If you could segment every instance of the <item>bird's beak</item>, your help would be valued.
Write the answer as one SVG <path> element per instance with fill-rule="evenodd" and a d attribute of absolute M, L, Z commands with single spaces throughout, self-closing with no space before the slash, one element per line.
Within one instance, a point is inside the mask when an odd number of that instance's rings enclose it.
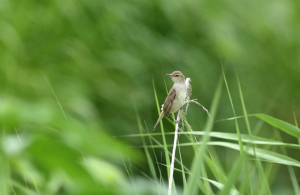
<path fill-rule="evenodd" d="M 171 77 L 173 75 L 171 74 L 167 74 L 165 75 Z"/>

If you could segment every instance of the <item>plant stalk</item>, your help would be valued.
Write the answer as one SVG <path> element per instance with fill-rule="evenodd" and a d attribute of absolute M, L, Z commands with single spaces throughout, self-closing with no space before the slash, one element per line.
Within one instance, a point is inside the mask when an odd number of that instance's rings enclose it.
<path fill-rule="evenodd" d="M 172 191 L 173 174 L 174 172 L 174 165 L 176 149 L 178 137 L 179 122 L 177 123 L 176 124 L 175 129 L 174 140 L 172 156 L 171 162 L 170 167 L 171 165 L 169 181 L 168 195 L 171 195 Z M 182 109 L 179 109 L 177 116 L 177 121 L 180 121 Z"/>

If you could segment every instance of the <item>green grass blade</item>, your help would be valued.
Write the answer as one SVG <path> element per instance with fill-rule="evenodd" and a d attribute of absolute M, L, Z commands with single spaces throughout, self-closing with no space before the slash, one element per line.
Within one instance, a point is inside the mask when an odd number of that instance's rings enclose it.
<path fill-rule="evenodd" d="M 209 194 L 212 195 L 214 194 L 211 188 L 210 184 L 207 180 L 203 180 L 203 187 L 205 190 L 205 194 Z M 202 174 L 204 178 L 208 178 L 207 173 L 205 169 L 205 167 L 204 164 L 198 166 L 201 166 L 202 172 Z M 200 183 L 199 181 L 198 183 Z"/>
<path fill-rule="evenodd" d="M 256 156 L 268 162 L 270 162 L 287 165 L 295 166 L 300 167 L 300 162 L 288 156 L 274 152 L 265 149 L 257 148 L 256 147 L 255 154 L 253 148 L 254 147 L 250 147 L 244 146 L 245 150 L 246 153 L 252 156 Z M 228 148 L 239 151 L 240 149 L 239 145 L 237 144 L 232 143 L 215 141 L 210 141 L 212 142 L 207 142 L 206 145 L 213 146 L 219 146 Z M 182 147 L 185 146 L 192 146 L 192 144 L 190 143 L 187 143 L 183 144 L 179 144 L 178 146 Z M 149 146 L 149 147 L 153 147 L 162 148 L 162 146 L 157 145 Z M 204 144 L 201 142 L 196 143 L 201 146 Z M 172 147 L 170 144 L 169 147 Z"/>
<path fill-rule="evenodd" d="M 225 183 L 227 181 L 227 177 L 222 168 L 220 164 L 215 162 L 217 161 L 216 160 L 215 157 L 213 161 L 212 156 L 213 156 L 215 155 L 210 155 L 209 157 L 208 155 L 205 157 L 206 163 L 212 172 L 214 176 L 214 177 L 218 179 L 218 182 L 223 183 Z M 211 148 L 210 149 L 211 151 Z"/>
<path fill-rule="evenodd" d="M 204 178 L 202 177 L 201 179 L 205 180 L 209 182 L 219 189 L 220 190 L 224 189 L 224 184 L 218 182 L 210 179 Z M 228 194 L 233 195 L 239 195 L 240 193 L 235 189 L 231 188 Z"/>
<path fill-rule="evenodd" d="M 259 179 L 261 184 L 263 185 L 262 188 L 266 189 L 267 195 L 271 195 L 270 188 L 266 179 L 266 177 L 264 173 L 262 164 L 260 160 L 258 159 L 257 158 L 255 149 L 257 145 L 253 144 L 253 149 L 255 157 L 255 161 L 259 175 Z M 249 121 L 248 115 L 245 103 L 243 94 L 242 89 L 238 75 L 237 71 L 236 69 L 236 74 L 239 91 L 240 97 L 241 102 L 244 116 L 245 116 L 245 120 L 247 129 L 249 135 L 252 136 L 252 132 L 251 127 Z M 243 193 L 243 189 L 241 192 Z M 262 182 L 263 181 L 265 182 Z"/>
<path fill-rule="evenodd" d="M 277 128 L 295 137 L 300 138 L 300 130 L 298 127 L 286 122 L 268 115 L 264 114 L 251 114 L 247 116 L 249 116 L 253 117 L 253 116 L 258 118 L 271 125 L 272 126 Z M 226 119 L 218 120 L 219 121 L 235 120 L 241 118 L 245 116 L 237 116 L 239 117 L 234 117 Z"/>
<path fill-rule="evenodd" d="M 245 104 L 242 90 L 240 82 L 238 76 L 237 72 L 236 71 L 237 80 L 239 91 L 241 101 L 244 117 L 245 115 L 245 120 L 247 128 L 248 133 L 251 137 L 252 133 L 248 117 L 246 116 L 248 116 Z"/>
<path fill-rule="evenodd" d="M 244 156 L 245 154 L 244 155 L 243 143 L 240 134 L 239 125 L 237 119 L 235 119 L 236 132 L 237 132 L 238 137 L 238 141 L 240 148 L 240 155 L 241 157 L 244 161 L 244 171 L 246 182 L 247 183 L 248 183 L 250 187 L 249 190 L 250 194 L 252 194 L 251 183 L 251 181 L 249 175 L 247 166 L 247 162 Z M 231 95 L 227 81 L 223 67 L 222 63 L 222 71 L 225 84 L 228 94 L 228 95 L 232 109 L 234 116 L 235 118 L 236 116 L 235 109 L 233 103 L 231 96 Z"/>
<path fill-rule="evenodd" d="M 295 125 L 298 129 L 299 128 L 298 123 L 296 118 L 296 114 L 294 108 L 293 109 L 293 114 Z M 298 138 L 298 142 L 300 145 L 300 138 Z"/>
<path fill-rule="evenodd" d="M 288 170 L 290 175 L 294 190 L 295 194 L 296 195 L 300 195 L 300 190 L 298 182 L 296 178 L 295 173 L 293 168 L 294 167 L 288 166 Z M 275 134 L 278 140 L 282 140 L 282 139 L 278 131 L 274 131 L 277 133 Z M 287 152 L 287 150 L 283 147 L 281 147 L 282 152 L 286 155 L 288 155 Z"/>
<path fill-rule="evenodd" d="M 123 158 L 122 157 L 122 161 L 127 174 L 132 185 L 132 186 L 134 189 L 135 194 L 137 194 L 136 187 L 135 189 L 135 184 L 131 174 L 130 173 Z"/>
<path fill-rule="evenodd" d="M 188 179 L 187 188 L 184 192 L 184 195 L 193 195 L 197 194 L 198 189 L 197 187 L 198 179 L 200 175 L 201 171 L 201 166 L 199 166 L 203 164 L 204 155 L 205 155 L 206 144 L 209 140 L 209 132 L 212 130 L 213 124 L 212 122 L 214 119 L 216 115 L 217 110 L 221 94 L 222 88 L 222 80 L 220 79 L 219 83 L 213 98 L 211 109 L 210 109 L 212 121 L 209 118 L 206 123 L 205 130 L 206 133 L 202 139 L 202 144 L 199 148 L 198 153 L 196 154 L 192 163 L 191 174 Z"/>
<path fill-rule="evenodd" d="M 186 116 L 183 117 L 184 122 L 188 128 L 190 132 L 189 134 L 184 134 L 189 140 L 191 144 L 195 154 L 197 154 L 197 150 L 198 148 L 196 144 L 195 145 L 197 139 L 195 135 L 194 133 L 193 135 L 193 131 L 186 118 Z M 204 182 L 198 182 L 198 185 L 202 191 L 204 191 L 205 194 L 213 194 L 211 187 L 209 182 L 205 180 L 202 181 Z M 201 165 L 202 173 L 203 177 L 207 178 L 207 174 L 205 169 L 203 165 Z M 204 131 L 203 133 L 205 133 Z"/>
<path fill-rule="evenodd" d="M 278 146 L 290 148 L 296 149 L 300 149 L 300 145 L 295 144 L 291 144 L 280 142 L 271 141 L 271 142 L 264 141 L 264 142 L 261 141 L 257 142 L 253 141 L 248 143 L 254 143 L 258 145 L 258 144 L 268 146 Z M 181 146 L 191 146 L 200 145 L 203 143 L 201 142 L 189 143 L 189 142 L 187 143 L 182 143 L 178 145 Z M 142 146 L 140 147 L 157 148 L 161 148 L 161 146 L 159 145 L 145 145 L 147 146 Z M 219 143 L 217 142 L 209 142 L 209 145 L 215 145 L 212 143 Z M 170 144 L 168 144 L 167 147 L 172 147 L 172 145 Z M 226 142 L 220 142 L 223 143 L 228 143 Z M 255 156 L 255 152 L 254 150 L 254 154 Z"/>
<path fill-rule="evenodd" d="M 157 163 L 157 168 L 159 172 L 159 180 L 161 185 L 164 185 L 164 181 L 162 177 L 162 174 L 161 169 L 159 164 Z M 154 154 L 155 162 L 158 162 L 159 162 L 155 152 L 154 148 L 152 148 L 153 156 Z M 153 144 L 152 140 L 151 138 L 153 137 L 149 136 L 149 141 L 152 146 Z M 149 134 L 148 128 L 145 121 L 145 125 L 147 132 L 148 136 Z"/>
<path fill-rule="evenodd" d="M 151 173 L 155 180 L 157 180 L 157 177 L 154 165 L 148 149 L 147 147 L 144 147 L 144 150 L 147 160 L 150 170 Z M 136 108 L 135 107 L 137 121 L 138 127 L 140 134 L 144 133 L 143 132 L 143 127 L 141 122 L 140 117 Z M 142 143 L 144 146 L 147 145 L 146 141 L 143 136 L 142 138 L 141 136 Z"/>
<path fill-rule="evenodd" d="M 31 195 L 40 195 L 40 193 L 38 193 L 34 191 L 33 191 L 27 187 L 24 187 L 24 185 L 16 181 L 11 179 L 10 182 L 12 186 L 16 189 L 18 189 L 22 192 L 24 193 L 22 194 Z"/>
<path fill-rule="evenodd" d="M 220 181 L 218 182 L 222 182 L 221 176 L 219 170 L 219 169 L 216 164 L 212 155 L 209 147 L 207 147 L 208 153 L 208 154 L 210 154 L 205 156 L 205 160 L 208 165 L 213 173 L 214 173 L 215 177 Z"/>
<path fill-rule="evenodd" d="M 241 134 L 241 138 L 242 138 L 244 143 L 247 143 L 260 145 L 279 146 L 288 147 L 286 148 L 300 149 L 300 145 L 298 144 L 293 144 L 281 142 L 255 136 L 252 136 Z M 231 141 L 231 140 L 235 141 L 239 141 L 237 135 L 232 133 L 214 132 L 210 132 L 208 136 L 213 137 Z M 188 143 L 184 143 L 178 144 L 181 146 L 192 146 L 199 145 L 203 142 L 190 142 Z M 136 134 L 132 134 L 134 135 L 129 135 L 130 137 L 149 136 L 153 136 L 154 134 L 141 134 L 142 135 Z M 204 132 L 200 132 L 195 131 L 193 134 L 198 135 L 203 135 L 206 133 Z M 141 147 L 148 147 L 155 148 L 160 147 L 156 145 L 150 146 L 144 145 Z M 181 132 L 177 134 L 192 134 L 191 132 Z M 175 133 L 171 132 L 170 133 L 166 133 L 166 135 L 172 135 Z M 168 144 L 167 147 L 170 147 L 173 146 Z M 156 134 L 154 135 L 159 135 L 161 134 Z"/>
<path fill-rule="evenodd" d="M 284 155 L 278 153 L 263 149 L 257 148 L 255 154 L 252 147 L 246 147 L 245 145 L 245 152 L 253 157 L 256 153 L 257 157 L 258 157 L 267 161 L 274 162 L 272 163 L 277 163 L 286 165 L 290 165 L 300 167 L 300 162 L 294 159 Z M 207 144 L 210 145 L 216 145 L 225 147 L 230 148 L 236 150 L 240 150 L 239 146 L 236 144 L 229 143 L 225 142 L 211 142 Z"/>
<path fill-rule="evenodd" d="M 295 137 L 300 138 L 300 129 L 297 127 L 291 124 L 284 121 L 278 119 L 265 114 L 252 114 L 248 116 L 254 116 L 277 128 Z"/>
<path fill-rule="evenodd" d="M 170 159 L 168 154 L 168 150 L 165 136 L 163 124 L 162 120 L 161 119 L 160 124 L 161 130 L 163 142 L 165 158 L 166 162 L 168 166 L 167 168 L 168 178 L 170 174 Z M 155 98 L 158 112 L 158 117 L 160 114 L 160 108 L 158 100 L 157 95 L 155 88 L 154 79 L 153 82 L 153 86 Z"/>
<path fill-rule="evenodd" d="M 300 195 L 300 190 L 298 182 L 294 171 L 292 167 L 290 166 L 288 166 L 288 170 L 290 175 L 294 190 L 295 194 L 296 195 Z"/>

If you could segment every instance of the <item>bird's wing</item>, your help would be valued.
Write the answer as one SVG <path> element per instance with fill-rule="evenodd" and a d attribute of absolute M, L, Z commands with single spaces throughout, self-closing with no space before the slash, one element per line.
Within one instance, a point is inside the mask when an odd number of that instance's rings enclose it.
<path fill-rule="evenodd" d="M 169 112 L 172 106 L 174 100 L 176 96 L 176 91 L 172 86 L 171 90 L 170 90 L 168 95 L 164 103 L 163 112 L 164 110 L 165 115 L 168 114 L 169 114 Z"/>

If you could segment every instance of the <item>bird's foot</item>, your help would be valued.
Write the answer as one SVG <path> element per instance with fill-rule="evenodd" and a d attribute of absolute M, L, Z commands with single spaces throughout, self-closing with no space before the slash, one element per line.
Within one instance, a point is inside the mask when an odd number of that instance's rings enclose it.
<path fill-rule="evenodd" d="M 167 114 L 175 121 L 175 123 L 179 124 L 180 122 L 180 120 L 177 120 L 174 118 L 173 117 L 171 114 Z"/>

